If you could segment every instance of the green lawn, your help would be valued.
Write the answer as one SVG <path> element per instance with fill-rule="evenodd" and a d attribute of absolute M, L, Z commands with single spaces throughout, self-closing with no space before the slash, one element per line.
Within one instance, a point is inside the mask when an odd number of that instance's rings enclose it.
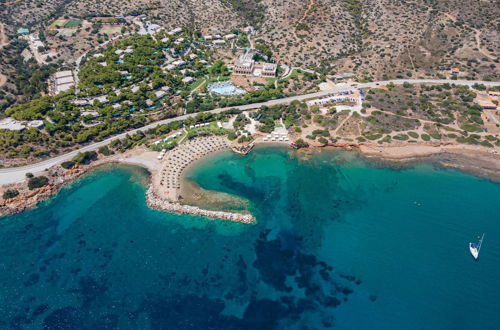
<path fill-rule="evenodd" d="M 208 85 L 215 82 L 227 81 L 230 80 L 230 76 L 217 76 L 215 77 L 210 77 L 207 82 L 207 86 Z"/>
<path fill-rule="evenodd" d="M 72 28 L 79 27 L 81 24 L 81 20 L 70 20 L 63 26 L 66 28 Z"/>
<path fill-rule="evenodd" d="M 206 80 L 206 78 L 202 77 L 204 78 L 201 78 L 196 81 L 190 85 L 189 90 L 192 91 L 194 90 L 203 84 Z"/>

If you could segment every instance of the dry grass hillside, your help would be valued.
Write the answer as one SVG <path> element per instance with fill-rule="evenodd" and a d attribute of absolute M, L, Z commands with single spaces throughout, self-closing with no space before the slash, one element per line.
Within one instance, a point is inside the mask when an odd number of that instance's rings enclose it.
<path fill-rule="evenodd" d="M 410 76 L 445 76 L 452 67 L 457 67 L 470 78 L 498 79 L 500 6 L 497 0 L 304 0 L 159 0 L 155 1 L 143 0 L 130 1 L 116 0 L 51 0 L 46 1 L 12 0 L 1 2 L 0 20 L 6 23 L 7 31 L 11 33 L 21 25 L 36 26 L 42 24 L 47 25 L 57 17 L 65 16 L 81 18 L 106 15 L 123 15 L 133 12 L 145 13 L 155 22 L 168 27 L 187 25 L 205 31 L 227 31 L 232 28 L 252 25 L 258 28 L 258 37 L 272 46 L 276 58 L 286 62 L 322 70 L 326 73 L 353 71 L 360 77 L 378 79 L 383 77 Z"/>

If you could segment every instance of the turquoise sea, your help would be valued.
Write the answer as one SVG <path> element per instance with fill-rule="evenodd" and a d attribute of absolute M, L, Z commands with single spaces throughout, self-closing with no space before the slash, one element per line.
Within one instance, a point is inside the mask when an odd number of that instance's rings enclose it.
<path fill-rule="evenodd" d="M 397 169 L 364 161 L 354 152 L 325 151 L 312 153 L 310 158 L 284 148 L 266 147 L 257 149 L 243 157 L 225 151 L 202 162 L 187 175 L 205 189 L 233 194 L 248 200 L 251 210 L 257 217 L 257 224 L 249 225 L 165 213 L 149 209 L 145 203 L 147 172 L 136 167 L 104 167 L 84 177 L 32 211 L 0 219 L 0 329 L 403 329 L 500 329 L 500 184 L 452 170 L 443 170 L 424 163 Z M 468 242 L 486 233 L 479 261 L 474 261 L 468 250 Z"/>

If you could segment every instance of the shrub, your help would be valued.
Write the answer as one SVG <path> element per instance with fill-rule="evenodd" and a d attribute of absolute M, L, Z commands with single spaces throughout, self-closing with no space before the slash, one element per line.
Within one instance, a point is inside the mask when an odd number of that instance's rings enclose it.
<path fill-rule="evenodd" d="M 76 164 L 72 161 L 65 161 L 67 162 L 63 162 L 61 165 L 61 167 L 63 167 L 65 169 L 69 169 L 71 168 Z"/>
<path fill-rule="evenodd" d="M 375 134 L 369 134 L 365 135 L 366 138 L 370 140 L 377 140 L 381 138 L 382 136 L 382 134 L 378 134 L 379 133 Z"/>
<path fill-rule="evenodd" d="M 33 177 L 28 180 L 28 188 L 31 190 L 42 187 L 48 184 L 49 180 L 48 178 L 44 176 L 39 176 L 41 177 Z"/>
<path fill-rule="evenodd" d="M 384 138 L 379 141 L 379 143 L 390 143 L 392 139 L 393 138 L 389 135 L 386 135 Z"/>
<path fill-rule="evenodd" d="M 413 138 L 418 138 L 419 136 L 419 134 L 415 132 L 408 132 L 408 135 Z"/>
<path fill-rule="evenodd" d="M 26 177 L 29 178 L 33 178 L 34 176 L 32 173 L 28 172 L 27 174 L 26 172 Z"/>
<path fill-rule="evenodd" d="M 493 145 L 488 141 L 485 140 L 480 143 L 480 144 L 487 147 L 493 147 Z"/>
<path fill-rule="evenodd" d="M 323 137 L 321 137 L 317 140 L 324 145 L 326 145 L 328 142 L 328 140 Z"/>
<path fill-rule="evenodd" d="M 86 151 L 88 152 L 81 153 L 81 152 L 76 155 L 72 160 L 75 164 L 88 164 L 94 160 L 98 159 L 97 158 L 97 153 L 94 151 Z"/>
<path fill-rule="evenodd" d="M 7 200 L 8 199 L 13 198 L 19 195 L 19 191 L 14 189 L 7 189 L 3 194 L 3 199 Z"/>
<path fill-rule="evenodd" d="M 302 139 L 298 139 L 295 143 L 296 147 L 299 148 L 306 148 L 310 145 Z"/>
<path fill-rule="evenodd" d="M 465 131 L 470 132 L 480 132 L 482 130 L 480 126 L 472 124 L 464 124 L 460 127 Z"/>
<path fill-rule="evenodd" d="M 395 135 L 393 138 L 397 140 L 400 140 L 405 141 L 409 139 L 408 135 L 404 134 L 398 134 L 400 135 Z"/>
<path fill-rule="evenodd" d="M 104 147 L 100 147 L 98 150 L 99 153 L 105 156 L 108 156 L 114 154 L 114 152 L 107 147 L 109 146 L 102 146 Z"/>

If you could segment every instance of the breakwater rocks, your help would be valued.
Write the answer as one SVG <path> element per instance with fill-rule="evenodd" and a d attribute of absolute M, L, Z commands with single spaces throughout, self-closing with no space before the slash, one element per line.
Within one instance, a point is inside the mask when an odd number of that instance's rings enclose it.
<path fill-rule="evenodd" d="M 236 153 L 241 155 L 245 155 L 249 153 L 253 148 L 255 146 L 255 142 L 252 142 L 252 143 L 248 145 L 236 146 L 231 147 L 231 150 Z"/>
<path fill-rule="evenodd" d="M 210 218 L 239 222 L 247 224 L 253 223 L 255 219 L 252 215 L 246 214 L 217 211 L 204 210 L 194 206 L 184 205 L 178 203 L 174 203 L 161 198 L 155 195 L 151 186 L 146 193 L 147 199 L 147 203 L 149 207 L 157 209 L 174 213 L 183 214 L 188 214 L 198 216 L 202 216 Z"/>

